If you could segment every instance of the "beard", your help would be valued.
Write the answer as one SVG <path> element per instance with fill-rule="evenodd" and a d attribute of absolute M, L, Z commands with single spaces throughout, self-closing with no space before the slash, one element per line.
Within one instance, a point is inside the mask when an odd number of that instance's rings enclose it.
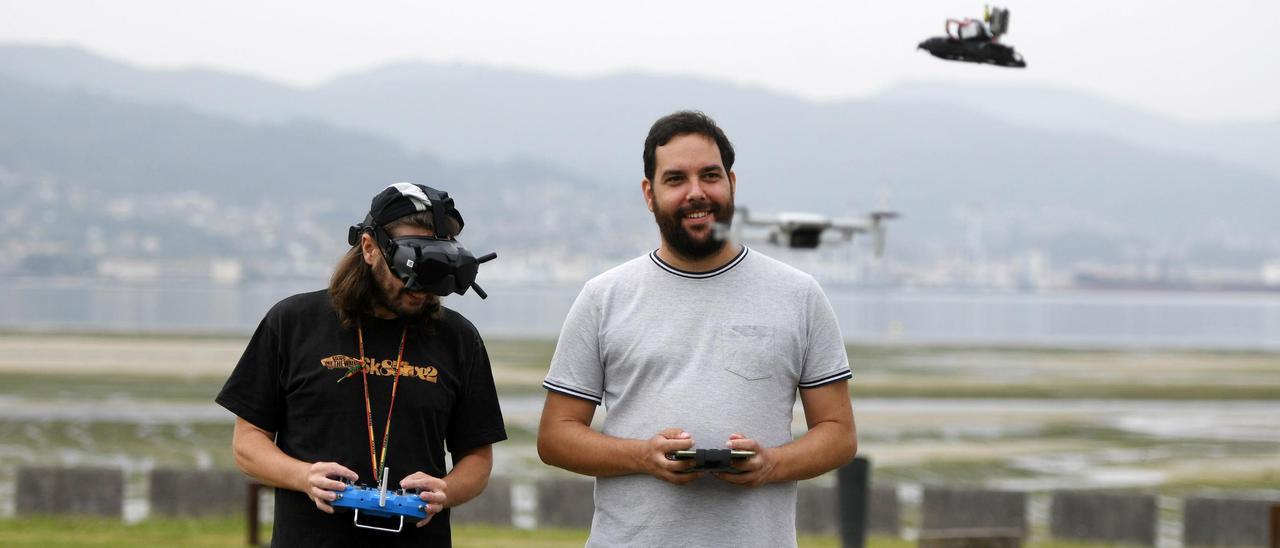
<path fill-rule="evenodd" d="M 408 294 L 419 293 L 406 291 L 403 284 L 392 274 L 386 264 L 382 263 L 379 268 L 373 268 L 374 287 L 372 293 L 375 305 L 391 312 L 401 319 L 412 322 L 422 322 L 431 318 L 441 307 L 438 295 L 427 294 L 422 304 L 415 305 L 407 301 Z"/>
<path fill-rule="evenodd" d="M 653 203 L 655 220 L 659 227 L 661 236 L 674 252 L 687 259 L 697 260 L 709 257 L 724 248 L 728 241 L 714 226 L 719 224 L 730 225 L 735 211 L 731 195 L 728 204 L 722 204 L 709 200 L 702 200 L 682 205 L 672 212 L 661 210 L 656 200 Z M 714 216 L 716 222 L 706 234 L 698 236 L 690 232 L 683 226 L 682 221 L 689 212 L 704 209 L 710 211 Z"/>

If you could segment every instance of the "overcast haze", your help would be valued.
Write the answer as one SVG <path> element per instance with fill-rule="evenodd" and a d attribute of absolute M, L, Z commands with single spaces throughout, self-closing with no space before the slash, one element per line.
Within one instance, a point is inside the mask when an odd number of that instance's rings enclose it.
<path fill-rule="evenodd" d="M 862 98 L 903 82 L 925 80 L 1066 87 L 1185 121 L 1275 121 L 1280 118 L 1280 1 L 1242 0 L 1206 3 L 1154 1 L 1007 2 L 1013 21 L 1005 41 L 1020 49 L 1030 66 L 1023 71 L 940 61 L 914 49 L 919 40 L 942 33 L 944 18 L 981 15 L 982 1 L 933 0 L 908 2 L 766 1 L 710 2 L 477 1 L 461 3 L 296 1 L 191 3 L 162 0 L 100 2 L 55 0 L 32 2 L 0 0 L 0 42 L 79 46 L 148 68 L 214 68 L 301 86 L 315 85 L 335 76 L 394 61 L 417 60 L 513 67 L 567 75 L 594 76 L 630 71 L 701 76 L 767 88 L 812 99 L 829 100 Z"/>

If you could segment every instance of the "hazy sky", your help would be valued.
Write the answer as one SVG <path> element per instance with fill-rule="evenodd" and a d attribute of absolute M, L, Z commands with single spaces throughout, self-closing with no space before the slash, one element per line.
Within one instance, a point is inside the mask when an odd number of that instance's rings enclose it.
<path fill-rule="evenodd" d="M 328 0 L 221 0 L 213 3 L 160 0 L 69 1 L 65 0 L 0 0 L 0 42 L 75 45 L 146 68 L 205 66 L 297 85 L 313 85 L 337 75 L 401 60 L 476 63 L 590 77 L 624 71 L 685 74 L 732 81 L 823 100 L 864 97 L 904 81 L 1023 83 L 1068 87 L 1187 121 L 1280 121 L 1280 0 L 1227 0 L 1215 2 L 1143 0 L 1009 1 L 1011 28 L 1004 41 L 1017 47 L 1029 64 L 1025 71 L 937 60 L 914 47 L 920 40 L 942 33 L 945 17 L 980 16 L 982 1 L 936 0 L 886 1 L 641 1 L 422 1 L 341 2 Z"/>

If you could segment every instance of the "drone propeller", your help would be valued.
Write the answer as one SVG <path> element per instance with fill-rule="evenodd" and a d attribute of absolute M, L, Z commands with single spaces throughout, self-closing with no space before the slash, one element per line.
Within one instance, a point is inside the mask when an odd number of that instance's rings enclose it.
<path fill-rule="evenodd" d="M 872 225 L 872 230 L 874 234 L 874 253 L 877 258 L 882 257 L 885 248 L 886 232 L 883 221 L 896 219 L 902 217 L 899 213 L 892 211 L 886 211 L 882 210 L 870 213 Z"/>

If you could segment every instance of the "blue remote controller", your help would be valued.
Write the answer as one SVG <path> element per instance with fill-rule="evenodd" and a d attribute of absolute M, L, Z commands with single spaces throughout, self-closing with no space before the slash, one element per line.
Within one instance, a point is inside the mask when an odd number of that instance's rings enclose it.
<path fill-rule="evenodd" d="M 348 482 L 343 491 L 338 493 L 338 498 L 330 504 L 335 508 L 347 508 L 356 511 L 353 520 L 355 526 L 385 531 L 399 532 L 403 525 L 404 518 L 419 520 L 427 518 L 426 501 L 422 500 L 416 490 L 385 490 L 385 485 L 380 488 L 354 485 Z M 359 523 L 360 511 L 369 515 L 387 518 L 400 518 L 400 527 L 396 529 L 382 528 Z"/>
<path fill-rule="evenodd" d="M 349 508 L 362 511 L 371 515 L 381 517 L 395 517 L 402 516 L 419 520 L 427 517 L 425 510 L 426 501 L 422 500 L 416 492 L 403 490 L 395 491 L 387 491 L 385 505 L 379 505 L 380 493 L 378 489 L 364 486 L 357 486 L 348 484 L 331 505 L 336 508 Z"/>

